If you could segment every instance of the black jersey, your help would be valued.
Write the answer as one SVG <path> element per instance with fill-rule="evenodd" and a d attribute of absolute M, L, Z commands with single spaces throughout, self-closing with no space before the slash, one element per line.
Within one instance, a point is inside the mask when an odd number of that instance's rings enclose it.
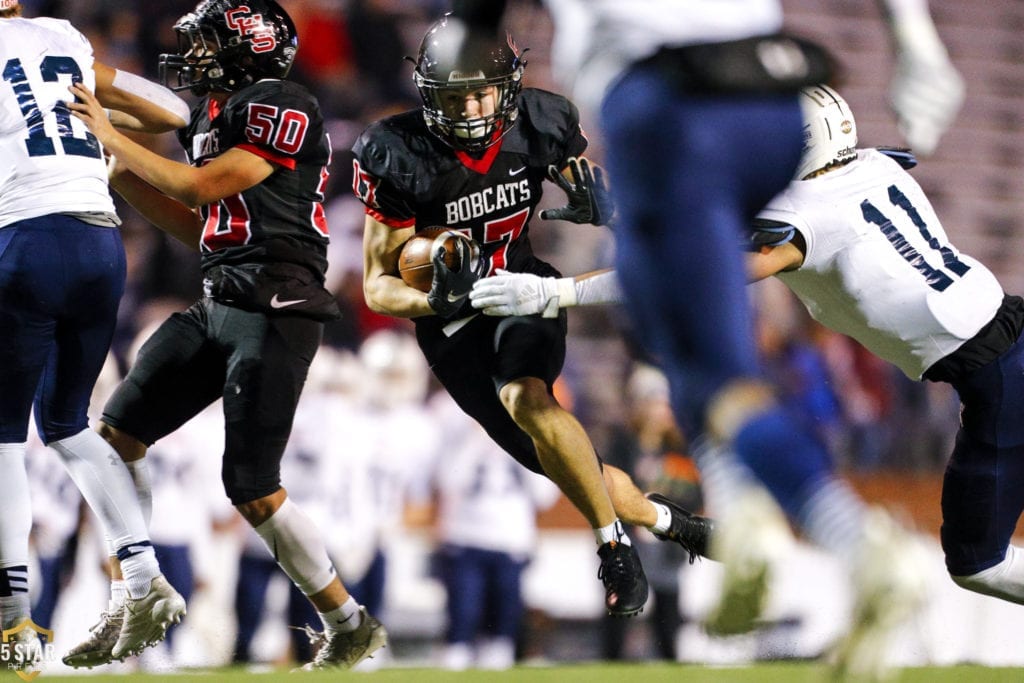
<path fill-rule="evenodd" d="M 329 237 L 322 204 L 330 159 L 330 147 L 318 101 L 304 87 L 288 81 L 263 80 L 231 96 L 221 110 L 209 96 L 194 106 L 189 126 L 177 133 L 191 165 L 201 166 L 232 147 L 239 147 L 266 159 L 276 166 L 276 171 L 260 183 L 236 195 L 201 208 L 205 224 L 201 242 L 203 271 L 213 267 L 285 262 L 305 267 L 322 281 L 327 267 L 326 252 Z"/>
<path fill-rule="evenodd" d="M 482 245 L 484 254 L 490 258 L 488 275 L 497 268 L 548 275 L 558 272 L 534 256 L 528 239 L 528 224 L 540 200 L 549 165 L 564 168 L 568 158 L 582 153 L 587 146 L 576 107 L 563 96 L 537 89 L 523 89 L 518 102 L 519 115 L 513 129 L 497 143 L 476 156 L 454 151 L 427 129 L 420 108 L 381 120 L 368 127 L 354 145 L 354 190 L 372 216 L 394 228 L 444 226 L 469 234 Z"/>

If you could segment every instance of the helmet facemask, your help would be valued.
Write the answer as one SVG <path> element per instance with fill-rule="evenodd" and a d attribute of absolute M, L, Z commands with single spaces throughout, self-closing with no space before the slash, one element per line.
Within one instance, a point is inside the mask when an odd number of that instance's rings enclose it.
<path fill-rule="evenodd" d="M 297 36 L 291 19 L 277 3 L 270 0 L 248 0 L 243 5 L 234 0 L 204 0 L 190 13 L 182 17 L 174 26 L 178 41 L 178 54 L 161 54 L 159 64 L 161 81 L 174 91 L 189 90 L 199 97 L 212 91 L 235 92 L 263 78 L 284 78 L 290 69 L 297 49 Z"/>
<path fill-rule="evenodd" d="M 479 72 L 477 77 L 462 79 L 454 77 L 447 82 L 427 81 L 418 72 L 413 76 L 423 101 L 424 117 L 432 132 L 453 147 L 470 151 L 482 150 L 498 141 L 513 125 L 518 114 L 517 100 L 521 87 L 522 66 L 512 77 L 482 78 Z M 478 99 L 493 97 L 493 112 L 470 118 L 445 113 L 453 108 L 445 102 L 450 98 L 461 100 L 474 93 Z"/>
<path fill-rule="evenodd" d="M 202 96 L 213 90 L 223 89 L 216 86 L 224 80 L 225 72 L 218 58 L 223 51 L 219 37 L 214 30 L 192 23 L 179 22 L 176 27 L 178 42 L 178 55 L 162 55 L 159 63 L 161 80 L 174 91 L 190 90 L 195 95 Z M 176 84 L 167 82 L 172 76 L 176 76 Z"/>
<path fill-rule="evenodd" d="M 476 152 L 495 144 L 513 127 L 518 114 L 518 99 L 526 64 L 509 34 L 503 41 L 472 33 L 459 21 L 446 16 L 431 27 L 422 41 L 413 77 L 423 103 L 423 114 L 428 129 L 447 144 L 455 149 Z M 471 118 L 463 115 L 463 109 L 456 103 L 474 98 L 482 104 L 485 97 L 493 97 L 493 112 L 473 114 Z"/>

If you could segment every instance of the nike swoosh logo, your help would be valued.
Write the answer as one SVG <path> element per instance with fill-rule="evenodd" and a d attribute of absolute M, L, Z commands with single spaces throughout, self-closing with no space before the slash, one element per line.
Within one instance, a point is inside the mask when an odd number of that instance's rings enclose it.
<path fill-rule="evenodd" d="M 515 176 L 524 171 L 527 167 L 524 166 L 516 170 L 509 170 L 509 175 L 511 176 Z"/>
<path fill-rule="evenodd" d="M 465 298 L 468 294 L 463 294 L 458 296 L 454 296 L 451 292 L 447 293 L 447 298 L 449 303 L 454 303 L 459 301 Z"/>
<path fill-rule="evenodd" d="M 307 299 L 289 300 L 279 300 L 277 293 L 270 299 L 270 306 L 275 309 L 278 309 L 302 303 L 307 301 Z"/>

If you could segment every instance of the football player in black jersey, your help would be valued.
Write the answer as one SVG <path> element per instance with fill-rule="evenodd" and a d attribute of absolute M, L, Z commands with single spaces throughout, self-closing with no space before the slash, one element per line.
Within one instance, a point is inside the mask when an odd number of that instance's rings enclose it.
<path fill-rule="evenodd" d="M 82 103 L 73 107 L 124 170 L 113 175 L 111 185 L 154 224 L 201 253 L 205 296 L 184 312 L 171 315 L 142 347 L 136 363 L 106 406 L 99 430 L 128 462 L 139 462 L 150 444 L 173 431 L 217 399 L 222 399 L 226 426 L 223 478 L 228 497 L 269 547 L 282 568 L 318 609 L 325 625 L 308 668 L 352 667 L 387 642 L 384 627 L 355 602 L 341 583 L 313 523 L 289 500 L 280 480 L 280 462 L 307 370 L 322 337 L 323 321 L 338 316 L 336 301 L 324 286 L 328 232 L 322 204 L 331 150 L 317 100 L 301 86 L 285 80 L 298 46 L 293 21 L 274 0 L 204 0 L 174 25 L 180 51 L 161 57 L 161 70 L 168 85 L 200 96 L 180 137 L 189 165 L 160 157 L 113 130 L 92 94 L 85 88 L 73 89 Z"/>
<path fill-rule="evenodd" d="M 379 313 L 414 319 L 418 341 L 435 375 L 464 411 L 476 419 L 497 443 L 527 468 L 550 476 L 591 524 L 597 539 L 608 612 L 619 617 L 640 613 L 649 594 L 642 567 L 619 520 L 669 535 L 673 517 L 667 506 L 648 502 L 623 471 L 601 464 L 583 427 L 553 396 L 552 385 L 563 367 L 567 324 L 563 314 L 495 318 L 477 314 L 467 297 L 474 280 L 502 270 L 557 277 L 558 271 L 532 253 L 528 225 L 541 198 L 543 181 L 550 178 L 567 192 L 570 205 L 541 216 L 603 225 L 611 213 L 599 170 L 581 157 L 587 146 L 574 105 L 562 96 L 521 86 L 525 63 L 512 38 L 466 37 L 460 26 L 444 17 L 429 28 L 420 47 L 414 75 L 424 106 L 372 123 L 354 145 L 354 191 L 366 206 L 364 241 L 364 290 L 368 306 Z M 435 257 L 434 284 L 429 294 L 407 286 L 398 275 L 398 257 L 402 244 L 416 231 L 439 225 L 467 234 L 481 245 L 481 264 L 452 271 Z"/>

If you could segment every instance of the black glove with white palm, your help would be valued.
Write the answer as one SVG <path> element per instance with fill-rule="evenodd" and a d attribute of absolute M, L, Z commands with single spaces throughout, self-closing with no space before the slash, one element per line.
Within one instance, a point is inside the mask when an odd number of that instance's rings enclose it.
<path fill-rule="evenodd" d="M 564 176 L 556 166 L 550 165 L 548 169 L 549 178 L 567 194 L 568 204 L 562 208 L 542 210 L 540 217 L 546 220 L 563 220 L 579 224 L 607 225 L 614 213 L 614 204 L 605 180 L 603 169 L 584 157 L 570 157 L 566 163 L 572 177 L 572 183 Z"/>
<path fill-rule="evenodd" d="M 443 246 L 439 247 L 433 257 L 433 276 L 431 288 L 427 296 L 428 303 L 436 314 L 446 319 L 451 318 L 460 311 L 475 282 L 480 279 L 486 260 L 473 253 L 473 244 L 468 240 L 454 240 L 455 261 L 458 265 L 457 269 L 450 268 L 445 261 L 446 251 Z"/>

